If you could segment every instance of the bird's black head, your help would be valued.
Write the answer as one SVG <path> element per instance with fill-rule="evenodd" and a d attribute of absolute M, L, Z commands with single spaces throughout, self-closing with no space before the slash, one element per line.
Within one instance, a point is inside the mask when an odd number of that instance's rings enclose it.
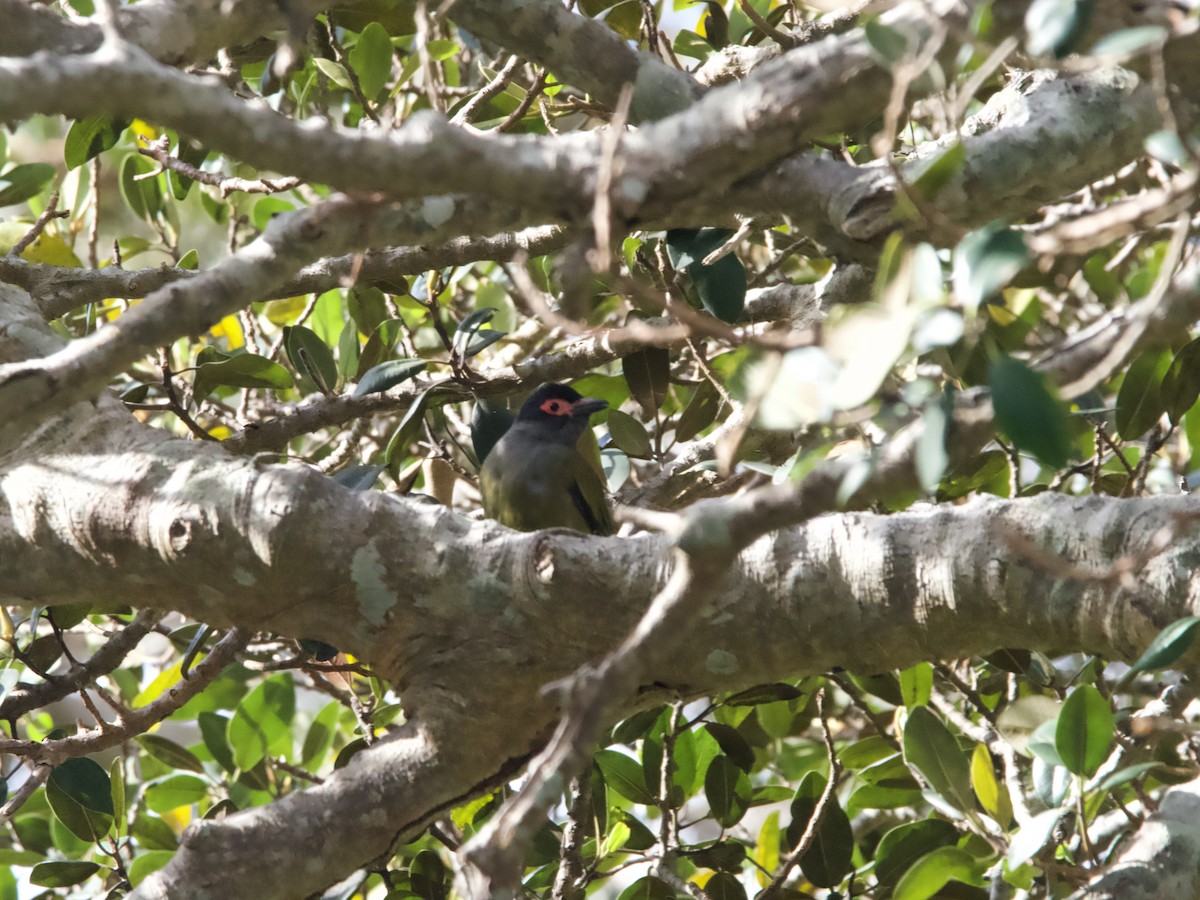
<path fill-rule="evenodd" d="M 585 398 L 572 388 L 563 384 L 551 383 L 540 386 L 524 403 L 517 417 L 517 423 L 535 423 L 540 430 L 566 439 L 568 443 L 573 443 L 587 426 L 590 415 L 607 407 L 607 402 L 599 399 Z"/>

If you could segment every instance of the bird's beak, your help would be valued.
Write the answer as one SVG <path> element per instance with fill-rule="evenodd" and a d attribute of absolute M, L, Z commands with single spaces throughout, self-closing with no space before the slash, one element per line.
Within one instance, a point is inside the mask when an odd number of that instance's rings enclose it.
<path fill-rule="evenodd" d="M 571 413 L 572 417 L 578 416 L 582 416 L 586 417 L 607 408 L 609 404 L 605 400 L 584 397 L 572 404 Z"/>

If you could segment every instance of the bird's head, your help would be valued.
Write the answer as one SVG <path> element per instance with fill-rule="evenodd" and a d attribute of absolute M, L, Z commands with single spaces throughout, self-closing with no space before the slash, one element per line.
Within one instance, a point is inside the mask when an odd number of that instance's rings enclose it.
<path fill-rule="evenodd" d="M 587 425 L 590 415 L 606 408 L 609 404 L 604 400 L 582 397 L 578 392 L 566 385 L 551 383 L 540 386 L 524 403 L 517 417 L 517 424 L 524 424 L 551 438 L 573 445 Z"/>

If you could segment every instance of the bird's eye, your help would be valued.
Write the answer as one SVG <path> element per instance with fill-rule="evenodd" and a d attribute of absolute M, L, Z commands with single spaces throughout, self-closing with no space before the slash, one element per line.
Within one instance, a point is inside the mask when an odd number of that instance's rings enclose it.
<path fill-rule="evenodd" d="M 541 408 L 543 412 L 552 415 L 566 415 L 570 413 L 570 405 L 561 399 L 550 399 L 542 403 Z"/>

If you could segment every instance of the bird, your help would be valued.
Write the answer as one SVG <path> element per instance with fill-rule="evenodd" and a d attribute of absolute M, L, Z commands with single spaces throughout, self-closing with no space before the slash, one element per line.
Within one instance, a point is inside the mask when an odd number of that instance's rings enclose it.
<path fill-rule="evenodd" d="M 592 454 L 584 454 L 579 445 L 589 426 L 589 416 L 608 407 L 607 401 L 584 397 L 567 385 L 550 383 L 539 386 L 522 406 L 514 422 L 487 455 L 480 470 L 480 485 L 485 515 L 513 529 L 524 531 L 561 527 L 598 535 L 611 535 L 615 529 L 595 444 L 591 439 Z"/>

